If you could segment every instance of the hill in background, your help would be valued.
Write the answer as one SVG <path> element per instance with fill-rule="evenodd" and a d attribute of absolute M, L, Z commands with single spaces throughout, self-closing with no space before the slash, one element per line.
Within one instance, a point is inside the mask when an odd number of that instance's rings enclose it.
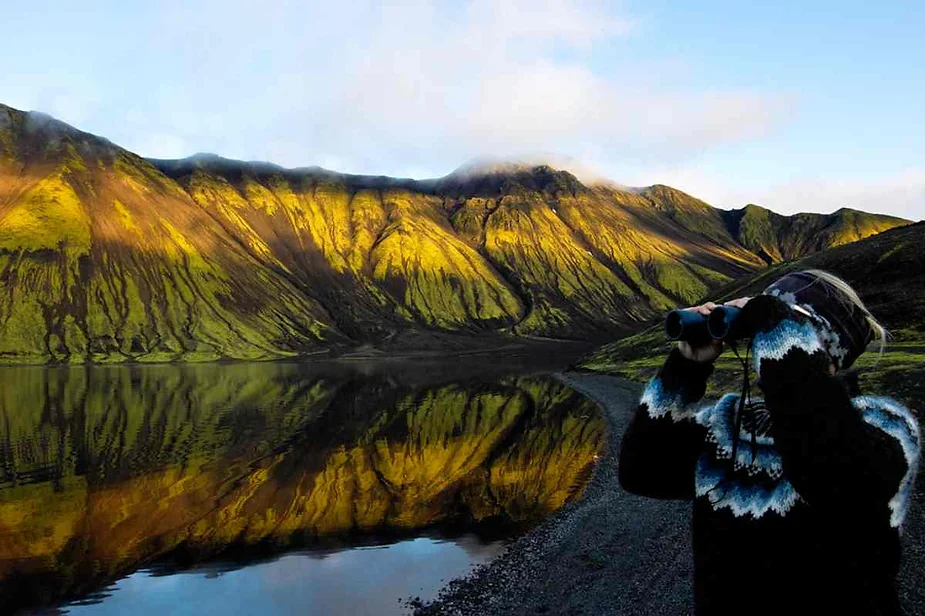
<path fill-rule="evenodd" d="M 469 168 L 433 181 L 345 175 L 318 168 L 285 169 L 268 163 L 247 163 L 205 154 L 176 161 L 146 160 L 107 141 L 40 114 L 0 107 L 0 362 L 93 362 L 264 359 L 364 348 L 395 350 L 485 345 L 539 337 L 601 341 L 629 333 L 673 306 L 685 304 L 764 268 L 767 262 L 802 255 L 907 223 L 899 219 L 847 210 L 828 216 L 723 212 L 676 189 L 658 185 L 640 189 L 580 183 L 572 174 L 546 166 L 507 165 Z"/>
<path fill-rule="evenodd" d="M 760 206 L 750 204 L 741 209 L 722 212 L 723 218 L 730 232 L 741 245 L 758 255 L 769 264 L 796 259 L 821 250 L 857 241 L 908 222 L 899 218 L 884 216 L 876 216 L 843 207 L 832 214 L 798 214 L 791 216 L 783 216 Z"/>

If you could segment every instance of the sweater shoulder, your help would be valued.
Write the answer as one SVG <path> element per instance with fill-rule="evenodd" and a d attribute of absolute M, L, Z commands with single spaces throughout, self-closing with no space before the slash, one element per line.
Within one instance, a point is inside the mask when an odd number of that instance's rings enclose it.
<path fill-rule="evenodd" d="M 873 395 L 861 395 L 851 399 L 852 406 L 858 410 L 865 422 L 878 428 L 898 439 L 905 450 L 909 447 L 919 448 L 920 430 L 915 413 L 907 407 L 890 397 Z"/>
<path fill-rule="evenodd" d="M 863 420 L 896 440 L 902 450 L 906 463 L 907 469 L 896 493 L 889 503 L 891 514 L 891 526 L 900 527 L 906 515 L 920 459 L 920 431 L 916 416 L 911 410 L 894 399 L 885 396 L 863 395 L 852 398 L 852 406 L 860 412 Z"/>

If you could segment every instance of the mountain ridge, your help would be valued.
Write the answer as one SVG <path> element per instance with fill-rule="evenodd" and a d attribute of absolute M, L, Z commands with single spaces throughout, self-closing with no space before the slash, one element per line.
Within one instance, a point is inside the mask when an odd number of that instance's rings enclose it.
<path fill-rule="evenodd" d="M 848 222 L 816 242 L 803 238 L 782 246 L 774 221 L 770 233 L 732 234 L 728 213 L 663 184 L 633 190 L 614 184 L 584 184 L 572 173 L 545 165 L 500 167 L 496 172 L 458 172 L 430 180 L 344 174 L 317 167 L 286 169 L 271 163 L 236 161 L 205 153 L 178 160 L 145 159 L 102 138 L 50 118 L 0 106 L 0 284 L 0 361 L 27 363 L 260 359 L 302 355 L 367 345 L 387 349 L 445 345 L 448 335 L 499 341 L 543 337 L 595 340 L 627 334 L 654 315 L 766 266 L 767 259 L 744 244 L 772 253 L 810 252 L 850 236 Z M 855 235 L 872 233 L 906 221 L 854 211 Z M 786 228 L 815 237 L 821 227 L 810 214 Z"/>
<path fill-rule="evenodd" d="M 784 216 L 756 204 L 748 204 L 742 208 L 722 211 L 722 215 L 730 231 L 738 242 L 770 263 L 793 260 L 824 248 L 840 246 L 909 222 L 896 217 L 881 215 L 876 218 L 859 216 L 864 213 L 844 206 L 829 214 L 798 213 L 791 216 Z"/>

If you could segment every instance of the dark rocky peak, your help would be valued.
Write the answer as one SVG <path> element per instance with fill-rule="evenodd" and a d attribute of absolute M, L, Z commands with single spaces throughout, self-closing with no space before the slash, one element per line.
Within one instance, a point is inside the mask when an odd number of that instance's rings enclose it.
<path fill-rule="evenodd" d="M 246 161 L 226 158 L 210 153 L 198 153 L 184 159 L 148 159 L 148 161 L 166 175 L 175 179 L 187 176 L 197 171 L 220 176 L 235 181 L 245 176 L 254 177 L 281 176 L 289 180 L 299 180 L 332 181 L 354 190 L 368 189 L 381 190 L 389 188 L 408 188 L 428 192 L 435 181 L 418 181 L 410 179 L 381 176 L 347 174 L 329 170 L 319 166 L 310 166 L 289 168 L 263 161 Z"/>
<path fill-rule="evenodd" d="M 500 163 L 476 163 L 463 166 L 435 182 L 436 191 L 452 197 L 469 197 L 473 196 L 492 197 L 530 192 L 541 192 L 553 195 L 576 194 L 588 189 L 572 173 L 546 164 L 531 164 L 512 162 Z"/>
<path fill-rule="evenodd" d="M 239 176 L 244 174 L 259 175 L 278 173 L 285 171 L 283 167 L 271 163 L 259 161 L 244 161 L 225 158 L 212 153 L 197 153 L 191 156 L 180 159 L 157 159 L 151 158 L 147 160 L 167 176 L 176 178 L 189 175 L 196 171 L 200 171 L 225 176 Z"/>
<path fill-rule="evenodd" d="M 0 104 L 0 139 L 16 158 L 34 160 L 57 160 L 63 157 L 79 157 L 92 160 L 109 160 L 126 151 L 104 138 L 80 130 L 45 113 L 34 111 L 23 111 Z"/>

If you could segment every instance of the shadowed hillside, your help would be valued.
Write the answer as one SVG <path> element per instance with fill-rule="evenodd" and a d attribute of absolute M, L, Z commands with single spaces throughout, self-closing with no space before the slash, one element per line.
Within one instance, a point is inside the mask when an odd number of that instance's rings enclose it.
<path fill-rule="evenodd" d="M 370 347 L 393 351 L 464 344 L 499 345 L 521 336 L 600 340 L 628 333 L 671 306 L 688 302 L 761 269 L 778 255 L 801 255 L 904 223 L 897 219 L 844 210 L 829 217 L 766 215 L 767 224 L 722 211 L 670 187 L 631 188 L 583 184 L 570 173 L 545 166 L 470 167 L 438 180 L 420 181 L 338 174 L 318 168 L 285 169 L 268 163 L 246 163 L 204 154 L 177 161 L 149 160 L 43 115 L 0 108 L 0 362 L 196 361 L 225 358 L 262 359 Z"/>

